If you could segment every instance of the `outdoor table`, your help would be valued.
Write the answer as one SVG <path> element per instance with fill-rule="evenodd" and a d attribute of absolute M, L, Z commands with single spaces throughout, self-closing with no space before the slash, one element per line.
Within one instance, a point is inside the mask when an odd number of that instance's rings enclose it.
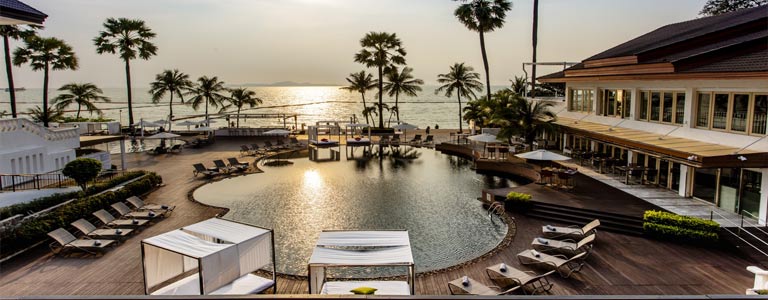
<path fill-rule="evenodd" d="M 625 184 L 630 185 L 630 178 L 632 174 L 635 170 L 640 172 L 641 184 L 644 184 L 645 182 L 644 176 L 647 169 L 648 168 L 642 167 L 626 167 L 626 175 Z"/>
<path fill-rule="evenodd" d="M 467 137 L 471 136 L 470 135 L 470 134 L 461 133 L 457 133 L 456 136 L 457 144 L 460 144 L 462 140 L 467 144 L 469 143 Z"/>
<path fill-rule="evenodd" d="M 469 283 L 466 287 L 462 283 L 462 278 L 459 278 L 450 282 L 449 283 L 449 289 L 452 295 L 457 294 L 453 291 L 456 289 L 466 294 L 476 295 L 495 296 L 499 294 L 487 286 L 471 278 L 468 278 Z"/>

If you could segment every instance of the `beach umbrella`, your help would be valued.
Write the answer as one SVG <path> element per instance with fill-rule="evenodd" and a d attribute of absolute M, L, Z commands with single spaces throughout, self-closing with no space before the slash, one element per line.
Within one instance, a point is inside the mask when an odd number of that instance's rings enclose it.
<path fill-rule="evenodd" d="M 565 156 L 545 150 L 537 150 L 528 152 L 515 155 L 520 158 L 528 159 L 532 160 L 551 161 L 562 161 L 572 159 L 569 157 Z"/>
<path fill-rule="evenodd" d="M 167 132 L 161 132 L 145 138 L 148 139 L 173 139 L 178 138 L 181 136 L 179 135 Z"/>
<path fill-rule="evenodd" d="M 407 130 L 411 130 L 418 129 L 418 126 L 417 126 L 403 122 L 399 124 L 392 127 L 395 129 L 404 131 L 403 132 L 403 137 L 404 141 L 406 137 L 406 132 Z"/>
<path fill-rule="evenodd" d="M 190 128 L 190 126 L 194 125 L 198 125 L 199 123 L 200 122 L 196 122 L 187 120 L 186 121 L 180 122 L 175 125 L 180 126 L 186 126 L 188 131 Z"/>
<path fill-rule="evenodd" d="M 287 135 L 291 133 L 290 131 L 282 129 L 275 129 L 267 131 L 266 130 L 265 134 L 272 135 Z"/>
<path fill-rule="evenodd" d="M 160 127 L 160 125 L 156 124 L 157 123 L 142 120 L 141 121 L 134 124 L 134 126 L 139 126 L 143 128 L 144 127 Z"/>
<path fill-rule="evenodd" d="M 158 124 L 160 125 L 166 124 L 170 123 L 166 120 L 164 119 L 160 119 L 158 120 L 152 121 L 152 123 Z"/>
<path fill-rule="evenodd" d="M 207 127 L 203 126 L 205 127 L 200 127 L 191 129 L 191 131 L 203 132 L 207 132 L 214 131 L 214 129 L 210 127 Z"/>
<path fill-rule="evenodd" d="M 487 133 L 482 133 L 484 134 L 475 135 L 467 137 L 467 139 L 478 142 L 483 142 L 484 144 L 484 149 L 483 156 L 485 156 L 486 149 L 487 143 L 493 143 L 498 141 L 496 135 L 489 134 Z"/>

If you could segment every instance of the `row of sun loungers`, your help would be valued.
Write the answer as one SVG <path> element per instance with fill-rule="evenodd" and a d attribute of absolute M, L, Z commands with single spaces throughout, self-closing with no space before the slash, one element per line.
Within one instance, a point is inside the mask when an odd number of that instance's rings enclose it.
<path fill-rule="evenodd" d="M 246 171 L 250 167 L 250 163 L 246 162 L 241 162 L 236 158 L 232 157 L 227 159 L 229 163 L 229 165 L 222 160 L 213 160 L 215 167 L 207 167 L 201 163 L 193 164 L 194 169 L 193 174 L 195 176 L 201 174 L 208 178 L 220 175 L 237 172 L 241 172 Z"/>
<path fill-rule="evenodd" d="M 422 136 L 420 134 L 416 134 L 413 139 L 404 144 L 417 146 L 420 145 L 429 145 L 434 144 L 434 135 L 426 135 L 426 139 L 422 140 Z M 401 140 L 396 136 L 392 138 L 386 137 L 388 136 L 383 136 L 379 141 L 379 145 L 401 145 Z"/>
<path fill-rule="evenodd" d="M 166 217 L 174 210 L 176 206 L 171 206 L 145 203 L 141 198 L 134 196 L 123 201 L 111 205 L 118 217 L 103 209 L 92 213 L 103 225 L 98 227 L 83 217 L 70 224 L 84 235 L 79 239 L 65 228 L 59 228 L 47 234 L 54 240 L 49 246 L 55 254 L 60 254 L 70 250 L 77 250 L 92 254 L 106 251 L 107 248 L 115 245 L 137 231 L 149 225 L 151 221 Z M 134 206 L 132 210 L 128 205 Z"/>
<path fill-rule="evenodd" d="M 529 271 L 522 271 L 507 265 L 503 263 L 486 268 L 486 273 L 491 280 L 500 286 L 495 289 L 466 276 L 449 282 L 448 286 L 452 294 L 466 294 L 491 296 L 496 295 L 506 295 L 518 291 L 528 294 L 537 294 L 549 291 L 553 285 L 546 277 L 556 272 L 564 278 L 568 278 L 574 273 L 580 271 L 585 263 L 584 261 L 591 252 L 596 236 L 596 229 L 600 226 L 600 221 L 596 219 L 582 227 L 560 227 L 547 225 L 542 228 L 542 237 L 534 238 L 531 244 L 532 249 L 524 250 L 517 255 L 520 264 L 538 266 L 548 269 L 545 273 L 539 274 Z"/>
<path fill-rule="evenodd" d="M 260 155 L 264 155 L 271 152 L 301 148 L 306 146 L 295 137 L 291 137 L 287 143 L 282 140 L 277 140 L 274 145 L 269 141 L 265 141 L 260 145 L 255 143 L 248 145 L 241 145 L 240 154 L 244 156 L 246 155 L 251 156 Z"/>

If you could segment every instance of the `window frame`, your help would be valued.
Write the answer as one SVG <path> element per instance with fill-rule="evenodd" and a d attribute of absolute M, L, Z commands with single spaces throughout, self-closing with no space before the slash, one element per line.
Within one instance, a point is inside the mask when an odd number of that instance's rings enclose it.
<path fill-rule="evenodd" d="M 593 89 L 588 89 L 572 88 L 570 92 L 570 96 L 568 106 L 568 112 L 574 112 L 591 113 L 594 108 L 594 103 L 595 93 Z M 580 101 L 576 102 L 577 94 L 580 94 Z"/>
<path fill-rule="evenodd" d="M 768 93 L 762 92 L 706 91 L 697 91 L 695 101 L 693 104 L 696 110 L 694 118 L 696 121 L 694 128 L 705 130 L 710 130 L 735 134 L 759 136 L 763 136 L 768 135 L 768 128 L 765 129 L 766 133 L 755 133 L 754 125 L 756 96 L 768 96 Z M 746 127 L 744 131 L 732 130 L 735 95 L 749 95 L 746 123 Z M 714 122 L 715 95 L 718 94 L 728 95 L 728 99 L 726 117 L 726 125 L 724 129 L 717 128 L 713 128 Z M 709 95 L 709 110 L 707 113 L 708 122 L 707 126 L 698 126 L 698 119 L 701 112 L 698 110 L 700 101 L 700 95 L 703 94 Z"/>
<path fill-rule="evenodd" d="M 600 89 L 600 108 L 597 115 L 608 117 L 619 118 L 623 119 L 630 118 L 631 114 L 630 112 L 632 103 L 632 90 L 624 88 L 613 88 L 609 89 Z M 613 111 L 608 112 L 609 105 L 608 104 L 608 96 L 612 91 L 614 94 L 614 100 Z M 618 111 L 619 102 L 621 107 L 620 112 Z"/>
<path fill-rule="evenodd" d="M 672 125 L 675 126 L 683 126 L 685 122 L 685 116 L 684 112 L 680 123 L 677 122 L 677 108 L 678 96 L 682 95 L 683 102 L 687 101 L 687 93 L 682 90 L 663 90 L 649 89 L 647 90 L 639 90 L 640 99 L 638 99 L 638 107 L 636 113 L 636 120 L 640 121 L 649 122 Z M 666 106 L 664 102 L 665 94 L 671 94 L 671 117 L 669 121 L 664 121 L 664 110 Z M 654 93 L 659 95 L 658 118 L 654 119 L 652 117 L 653 97 Z M 643 109 L 642 99 L 645 94 L 647 102 L 646 107 Z M 643 111 L 645 111 L 646 118 L 642 119 Z"/>

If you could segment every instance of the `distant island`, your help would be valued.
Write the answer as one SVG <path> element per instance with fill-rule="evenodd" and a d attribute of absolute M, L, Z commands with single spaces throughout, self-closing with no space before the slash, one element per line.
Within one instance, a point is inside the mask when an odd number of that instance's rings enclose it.
<path fill-rule="evenodd" d="M 291 81 L 280 81 L 282 82 L 266 83 L 247 83 L 237 85 L 239 86 L 262 87 L 287 87 L 308 86 L 336 86 L 339 84 L 323 84 L 304 82 L 300 83 Z"/>

